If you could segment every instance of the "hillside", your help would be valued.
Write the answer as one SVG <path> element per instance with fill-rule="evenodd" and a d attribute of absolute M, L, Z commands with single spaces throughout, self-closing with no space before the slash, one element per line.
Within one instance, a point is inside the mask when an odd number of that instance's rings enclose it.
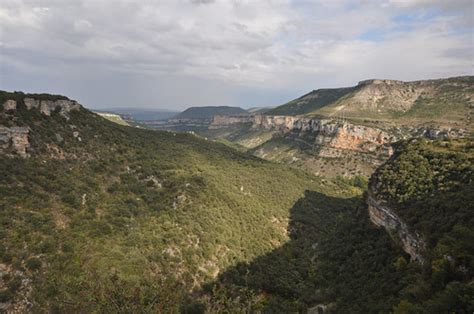
<path fill-rule="evenodd" d="M 471 137 L 474 130 L 471 121 L 471 114 L 474 107 L 474 77 L 468 76 L 443 79 L 408 82 L 388 80 L 365 80 L 354 87 L 316 90 L 286 104 L 263 113 L 252 114 L 244 117 L 232 116 L 216 116 L 207 129 L 202 127 L 195 130 L 203 136 L 219 140 L 240 150 L 249 152 L 261 158 L 290 165 L 315 175 L 330 177 L 344 176 L 349 177 L 363 176 L 368 177 L 388 158 L 393 150 L 392 145 L 401 139 L 416 137 L 435 139 Z"/>
<path fill-rule="evenodd" d="M 469 313 L 474 309 L 474 287 L 472 283 L 474 272 L 473 193 L 473 158 L 472 141 L 454 141 L 430 142 L 423 141 L 406 142 L 399 145 L 393 158 L 378 170 L 370 180 L 368 208 L 362 198 L 334 198 L 310 191 L 292 207 L 289 226 L 290 242 L 250 263 L 241 263 L 222 274 L 217 281 L 203 292 L 204 303 L 215 312 L 234 310 L 276 313 L 302 312 L 359 313 Z M 427 244 L 422 253 L 424 262 L 410 260 L 410 255 L 402 252 L 403 243 L 397 237 L 397 231 L 386 225 L 388 230 L 373 228 L 380 225 L 373 215 L 370 199 L 374 195 L 399 209 L 391 217 L 399 215 L 406 221 L 409 231 L 414 234 L 418 231 Z M 374 224 L 369 223 L 367 211 Z"/>
<path fill-rule="evenodd" d="M 203 107 L 191 107 L 171 118 L 176 120 L 183 119 L 201 119 L 210 120 L 216 115 L 247 115 L 248 113 L 247 111 L 239 107 L 219 106 L 207 106 Z"/>
<path fill-rule="evenodd" d="M 317 90 L 267 112 L 266 114 L 277 115 L 299 115 L 318 116 L 348 119 L 358 123 L 393 126 L 408 125 L 412 126 L 430 123 L 442 126 L 472 129 L 471 116 L 474 104 L 474 76 L 469 76 L 443 79 L 406 82 L 391 80 L 368 80 L 360 82 L 357 86 L 346 88 L 325 89 Z"/>
<path fill-rule="evenodd" d="M 129 123 L 123 119 L 120 115 L 114 113 L 104 112 L 93 112 L 104 118 L 110 121 L 118 124 L 123 125 L 129 126 Z"/>
<path fill-rule="evenodd" d="M 238 152 L 222 144 L 214 143 L 189 134 L 150 131 L 118 125 L 90 112 L 77 103 L 64 97 L 27 95 L 2 92 L 0 96 L 3 101 L 0 113 L 0 153 L 2 157 L 0 183 L 1 264 L 0 303 L 2 308 L 39 311 L 134 311 L 146 309 L 153 311 L 171 311 L 179 308 L 187 294 L 213 279 L 226 268 L 267 253 L 288 241 L 287 226 L 291 207 L 308 190 L 331 195 L 352 195 L 361 190 L 346 184 L 342 185 L 321 180 L 297 171 Z"/>
<path fill-rule="evenodd" d="M 474 308 L 474 286 L 472 285 L 474 277 L 474 200 L 474 152 L 472 139 L 447 141 L 436 141 L 432 142 L 418 139 L 399 143 L 395 154 L 387 163 L 378 169 L 371 178 L 368 191 L 369 213 L 372 220 L 376 225 L 383 226 L 413 259 L 421 262 L 427 271 L 420 282 L 412 281 L 405 290 L 405 300 L 400 304 L 405 311 L 418 312 L 471 312 Z"/>
<path fill-rule="evenodd" d="M 472 140 L 402 142 L 390 160 L 378 169 L 370 181 L 367 195 L 362 194 L 368 184 L 362 177 L 330 179 L 312 176 L 298 170 L 263 160 L 191 134 L 153 131 L 118 125 L 90 112 L 74 101 L 61 96 L 1 92 L 0 123 L 0 226 L 0 309 L 15 312 L 260 312 L 304 312 L 309 311 L 350 312 L 424 312 L 471 312 L 473 308 L 472 267 L 473 256 L 472 239 Z M 358 126 L 325 121 L 311 126 L 329 136 L 336 151 L 349 135 L 363 130 Z M 379 208 L 389 207 L 404 223 L 388 224 Z M 406 238 L 423 241 L 422 250 L 413 255 Z M 381 135 L 365 128 L 367 139 Z M 353 149 L 359 149 L 358 142 L 350 144 Z"/>
<path fill-rule="evenodd" d="M 122 108 L 110 108 L 104 109 L 104 111 L 126 116 L 130 118 L 135 121 L 160 121 L 169 119 L 178 114 L 180 112 L 170 110 L 160 109 L 147 109 L 143 108 L 143 109 L 139 108 L 127 107 Z"/>
<path fill-rule="evenodd" d="M 310 113 L 314 111 L 330 104 L 338 100 L 342 97 L 355 90 L 355 87 L 351 87 L 347 88 L 319 89 L 311 92 L 287 103 L 272 109 L 265 112 L 265 114 L 270 115 L 302 115 Z"/>

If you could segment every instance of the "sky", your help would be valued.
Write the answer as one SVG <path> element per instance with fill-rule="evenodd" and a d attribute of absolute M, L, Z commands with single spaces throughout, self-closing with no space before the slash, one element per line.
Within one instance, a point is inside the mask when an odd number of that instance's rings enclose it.
<path fill-rule="evenodd" d="M 1 0 L 0 5 L 0 89 L 9 91 L 42 92 L 66 95 L 89 108 L 103 108 L 118 107 L 184 109 L 191 106 L 218 105 L 249 107 L 279 105 L 315 89 L 356 85 L 358 81 L 373 78 L 415 80 L 474 74 L 474 1 L 470 0 L 327 0 L 301 1 L 279 0 L 272 1 L 188 0 L 133 1 L 129 0 Z"/>

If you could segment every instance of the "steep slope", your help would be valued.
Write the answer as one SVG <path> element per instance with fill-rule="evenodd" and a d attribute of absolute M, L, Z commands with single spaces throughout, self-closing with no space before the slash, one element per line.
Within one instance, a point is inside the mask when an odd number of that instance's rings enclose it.
<path fill-rule="evenodd" d="M 119 115 L 114 113 L 104 112 L 93 112 L 104 118 L 112 122 L 116 123 L 120 125 L 124 125 L 129 126 L 130 124 L 126 121 Z"/>
<path fill-rule="evenodd" d="M 249 113 L 243 109 L 239 107 L 219 106 L 207 106 L 203 107 L 191 107 L 171 118 L 175 120 L 192 119 L 201 119 L 210 120 L 216 115 L 245 115 Z"/>
<path fill-rule="evenodd" d="M 361 81 L 357 86 L 345 88 L 323 89 L 313 91 L 290 102 L 266 112 L 265 115 L 306 115 L 316 117 L 328 117 L 350 119 L 357 123 L 385 125 L 401 125 L 416 126 L 430 123 L 445 127 L 460 128 L 467 128 L 472 131 L 471 118 L 474 102 L 474 77 L 470 76 L 408 82 L 392 80 L 381 80 L 377 79 Z"/>
<path fill-rule="evenodd" d="M 474 288 L 472 284 L 474 276 L 474 153 L 472 140 L 462 140 L 429 142 L 419 139 L 400 143 L 392 159 L 375 172 L 370 181 L 368 195 L 369 212 L 371 220 L 378 226 L 383 226 L 413 259 L 424 264 L 431 271 L 424 281 L 424 285 L 411 284 L 407 291 L 420 288 L 422 297 L 408 295 L 402 305 L 411 306 L 413 311 L 429 308 L 437 308 L 438 312 L 459 311 L 463 309 L 469 312 L 467 308 L 449 308 L 442 302 L 453 301 L 453 294 L 464 293 L 466 298 L 470 299 L 470 311 L 474 310 Z"/>
<path fill-rule="evenodd" d="M 402 143 L 391 160 L 378 169 L 370 181 L 368 197 L 369 214 L 362 198 L 335 198 L 308 191 L 293 207 L 288 230 L 291 241 L 270 253 L 260 257 L 249 263 L 241 263 L 223 273 L 213 285 L 203 292 L 202 303 L 213 312 L 239 310 L 245 312 L 258 311 L 272 313 L 306 312 L 355 313 L 468 313 L 474 310 L 473 260 L 474 256 L 473 163 L 472 140 L 431 142 L 421 141 Z M 424 263 L 409 260 L 410 255 L 402 253 L 400 248 L 407 249 L 403 240 L 398 238 L 400 224 L 408 228 L 403 233 L 410 236 L 418 234 L 426 244 L 422 253 Z M 386 216 L 373 206 L 371 200 L 375 200 L 389 212 L 389 219 L 380 219 Z M 381 228 L 375 228 L 369 219 L 377 226 L 383 225 L 389 232 Z M 391 228 L 395 218 L 400 220 Z"/>
<path fill-rule="evenodd" d="M 444 233 L 448 233 L 457 225 L 469 226 L 473 223 L 474 215 L 474 155 L 472 140 L 466 140 L 428 142 L 422 139 L 416 139 L 398 144 L 397 152 L 390 161 L 378 169 L 371 178 L 369 189 L 369 198 L 374 204 L 383 205 L 387 210 L 398 216 L 397 219 L 404 222 L 419 234 L 419 239 L 424 238 L 428 249 L 434 248 Z M 426 245 L 421 245 L 417 253 L 415 248 L 406 248 L 417 255 L 422 255 L 421 248 Z M 383 220 L 376 223 L 383 224 Z M 374 213 L 378 210 L 374 208 Z"/>
<path fill-rule="evenodd" d="M 321 180 L 297 171 L 238 152 L 224 145 L 208 141 L 192 135 L 150 131 L 117 125 L 90 112 L 77 103 L 62 96 L 16 94 L 2 92 L 0 110 L 0 154 L 2 158 L 0 165 L 0 253 L 1 257 L 0 306 L 10 311 L 108 311 L 174 311 L 182 305 L 185 296 L 229 267 L 267 253 L 288 241 L 287 224 L 293 204 L 309 189 L 332 195 L 353 195 L 358 189 Z"/>
<path fill-rule="evenodd" d="M 312 115 L 335 116 L 343 116 L 348 119 L 363 120 L 379 120 L 378 123 L 390 123 L 395 120 L 396 124 L 417 125 L 428 123 L 435 123 L 439 126 L 447 126 L 457 128 L 468 128 L 472 131 L 471 118 L 474 101 L 474 76 L 443 79 L 406 82 L 387 80 L 371 80 L 360 82 L 353 91 L 329 105 L 311 112 Z"/>
<path fill-rule="evenodd" d="M 288 164 L 295 166 L 316 175 L 322 175 L 332 177 L 340 175 L 345 176 L 363 175 L 368 177 L 376 167 L 389 157 L 392 151 L 390 144 L 404 135 L 401 131 L 387 131 L 377 128 L 354 124 L 344 121 L 333 119 L 310 118 L 287 116 L 264 116 L 259 115 L 247 117 L 215 117 L 208 130 L 198 132 L 204 136 L 220 139 L 227 143 L 238 146 L 261 158 Z M 438 136 L 444 135 L 439 131 Z"/>
<path fill-rule="evenodd" d="M 471 114 L 474 107 L 474 76 L 410 82 L 387 80 L 367 80 L 354 87 L 338 89 L 327 89 L 314 91 L 295 100 L 265 113 L 246 116 L 215 116 L 207 130 L 202 128 L 198 132 L 204 136 L 220 140 L 244 151 L 247 150 L 262 158 L 287 164 L 300 168 L 312 174 L 333 177 L 339 176 L 352 177 L 360 175 L 368 177 L 377 167 L 386 160 L 392 150 L 390 145 L 403 138 L 424 137 L 431 139 L 469 137 L 473 131 L 471 120 Z M 384 141 L 379 141 L 374 134 L 383 135 Z M 323 124 L 327 128 L 318 128 Z"/>
<path fill-rule="evenodd" d="M 319 89 L 311 92 L 287 103 L 265 112 L 266 115 L 302 115 L 310 113 L 316 110 L 335 102 L 342 97 L 355 90 L 354 86 L 347 88 Z"/>

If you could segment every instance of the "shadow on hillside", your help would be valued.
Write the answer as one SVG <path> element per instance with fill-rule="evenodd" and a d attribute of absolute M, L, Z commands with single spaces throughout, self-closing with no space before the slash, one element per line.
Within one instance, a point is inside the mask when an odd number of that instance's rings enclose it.
<path fill-rule="evenodd" d="M 374 228 L 369 222 L 363 198 L 352 198 L 348 199 L 331 197 L 317 192 L 306 191 L 305 196 L 297 201 L 291 209 L 288 231 L 290 241 L 284 245 L 265 255 L 259 257 L 248 263 L 241 263 L 228 269 L 220 275 L 216 281 L 205 286 L 201 292 L 205 304 L 191 304 L 184 312 L 198 312 L 206 308 L 210 312 L 233 311 L 250 312 L 262 310 L 266 312 L 303 312 L 314 305 L 335 303 L 348 305 L 357 312 L 366 309 L 381 311 L 391 310 L 391 304 L 383 299 L 397 293 L 399 276 L 393 269 L 393 260 L 402 253 L 394 247 L 385 231 Z"/>

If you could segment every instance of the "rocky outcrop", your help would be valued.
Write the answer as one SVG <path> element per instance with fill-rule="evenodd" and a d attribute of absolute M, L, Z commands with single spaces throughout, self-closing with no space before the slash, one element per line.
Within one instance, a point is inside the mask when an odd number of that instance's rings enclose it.
<path fill-rule="evenodd" d="M 437 127 L 430 126 L 426 127 L 422 127 L 412 128 L 410 131 L 410 135 L 413 137 L 424 137 L 431 140 L 438 139 L 450 139 L 455 138 L 466 137 L 470 136 L 469 132 L 464 129 L 457 129 L 446 127 Z"/>
<path fill-rule="evenodd" d="M 66 119 L 69 120 L 71 112 L 81 109 L 81 105 L 75 101 L 67 99 L 47 100 L 40 100 L 29 97 L 25 97 L 23 101 L 19 101 L 11 99 L 7 99 L 0 108 L 4 110 L 0 112 L 0 116 L 4 116 L 7 120 L 11 120 L 8 126 L 0 125 L 0 152 L 8 156 L 19 156 L 23 158 L 29 157 L 30 139 L 29 141 L 30 128 L 22 126 L 10 126 L 16 124 L 15 119 L 11 119 L 11 113 L 17 111 L 19 105 L 24 105 L 27 110 L 39 110 L 43 115 L 50 116 L 53 112 L 57 112 Z"/>
<path fill-rule="evenodd" d="M 212 120 L 209 126 L 209 129 L 214 129 L 225 128 L 236 124 L 240 124 L 253 123 L 254 121 L 254 116 L 246 115 L 215 115 Z"/>
<path fill-rule="evenodd" d="M 238 124 L 251 124 L 251 129 L 258 129 L 273 130 L 279 132 L 286 137 L 291 137 L 304 142 L 311 146 L 318 147 L 320 157 L 340 157 L 347 150 L 362 152 L 379 153 L 390 156 L 393 151 L 389 144 L 397 140 L 397 139 L 382 130 L 354 124 L 333 119 L 322 119 L 288 116 L 253 115 L 251 116 L 215 116 L 208 129 L 215 129 L 228 127 Z"/>
<path fill-rule="evenodd" d="M 35 108 L 39 109 L 41 113 L 49 117 L 53 111 L 59 110 L 60 115 L 69 120 L 69 113 L 75 110 L 79 110 L 81 106 L 75 101 L 65 99 L 55 100 L 56 101 L 50 100 L 39 100 L 31 98 L 25 98 L 24 103 L 28 110 Z"/>
<path fill-rule="evenodd" d="M 385 228 L 391 236 L 396 238 L 397 242 L 400 242 L 404 251 L 409 254 L 412 260 L 423 263 L 424 259 L 422 253 L 425 249 L 425 243 L 419 234 L 409 231 L 408 227 L 390 208 L 386 206 L 379 200 L 375 199 L 370 191 L 369 191 L 367 199 L 369 216 L 371 221 L 377 226 Z"/>
<path fill-rule="evenodd" d="M 14 100 L 7 100 L 3 105 L 4 110 L 7 111 L 12 111 L 16 110 L 17 106 L 17 102 Z"/>
<path fill-rule="evenodd" d="M 215 116 L 208 129 L 216 129 L 229 127 L 240 124 L 251 124 L 252 129 L 261 129 L 277 131 L 287 137 L 304 139 L 310 146 L 318 146 L 320 149 L 318 154 L 322 157 L 340 157 L 348 150 L 366 153 L 382 154 L 384 156 L 391 156 L 393 152 L 391 144 L 403 138 L 423 136 L 430 139 L 463 137 L 468 135 L 467 131 L 462 129 L 442 128 L 430 126 L 422 126 L 404 130 L 400 129 L 394 130 L 382 130 L 377 128 L 358 125 L 338 119 L 324 119 L 277 115 L 261 115 L 237 116 Z M 404 82 L 383 80 L 379 83 L 377 79 L 369 82 L 361 82 L 360 84 L 400 84 Z"/>
<path fill-rule="evenodd" d="M 12 153 L 24 158 L 28 157 L 30 155 L 26 152 L 30 146 L 29 139 L 28 140 L 29 128 L 27 127 L 6 127 L 0 126 L 0 152 L 8 154 Z"/>
<path fill-rule="evenodd" d="M 394 139 L 390 137 L 387 133 L 381 130 L 377 129 L 334 120 L 322 119 L 313 119 L 306 121 L 297 121 L 292 123 L 292 128 L 288 131 L 300 135 L 303 133 L 311 133 L 315 134 L 314 144 L 319 145 L 323 145 L 330 148 L 352 150 L 364 152 L 374 152 L 380 147 L 386 144 L 390 144 Z"/>

